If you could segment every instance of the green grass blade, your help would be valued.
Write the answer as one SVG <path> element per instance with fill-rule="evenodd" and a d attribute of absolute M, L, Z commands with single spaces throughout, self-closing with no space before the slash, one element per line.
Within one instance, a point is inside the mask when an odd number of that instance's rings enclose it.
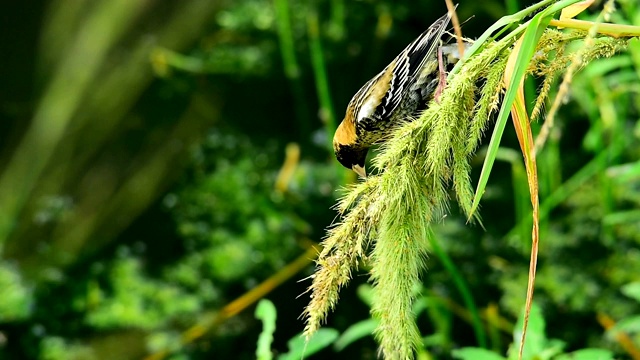
<path fill-rule="evenodd" d="M 310 10 L 307 17 L 308 33 L 310 48 L 311 58 L 317 93 L 320 106 L 320 113 L 321 118 L 325 124 L 327 134 L 333 133 L 337 127 L 336 119 L 331 97 L 331 93 L 330 89 L 320 34 L 319 22 L 316 10 Z M 328 141 L 327 144 L 329 150 L 332 150 L 332 136 L 327 136 Z"/>
<path fill-rule="evenodd" d="M 471 209 L 471 214 L 473 214 L 477 208 L 481 197 L 484 192 L 495 159 L 511 108 L 516 96 L 519 84 L 523 78 L 529 63 L 534 53 L 537 42 L 551 19 L 549 16 L 543 17 L 546 12 L 541 12 L 532 19 L 525 31 L 519 53 L 517 57 L 511 80 L 506 91 L 488 148 Z"/>
<path fill-rule="evenodd" d="M 466 307 L 469 311 L 471 316 L 472 324 L 476 338 L 480 347 L 487 348 L 486 334 L 476 305 L 472 294 L 464 279 L 451 259 L 445 251 L 443 250 L 432 231 L 429 231 L 428 235 L 429 241 L 433 251 L 438 257 L 453 279 L 454 283 L 460 294 Z"/>
<path fill-rule="evenodd" d="M 255 317 L 259 319 L 263 322 L 263 329 L 258 338 L 256 353 L 256 358 L 259 360 L 270 360 L 273 358 L 271 349 L 271 345 L 273 341 L 273 335 L 275 331 L 277 314 L 276 309 L 273 303 L 266 299 L 262 299 L 258 304 L 255 311 Z"/>
<path fill-rule="evenodd" d="M 459 61 L 449 74 L 455 74 L 459 71 L 461 66 L 469 57 L 478 52 L 480 48 L 497 30 L 518 22 L 533 12 L 552 3 L 555 0 L 545 0 L 530 6 L 514 14 L 505 16 L 501 18 L 496 22 L 479 37 L 465 54 L 463 61 Z M 523 30 L 518 30 L 509 36 L 513 36 Z M 506 28 L 498 32 L 494 37 L 506 30 Z"/>

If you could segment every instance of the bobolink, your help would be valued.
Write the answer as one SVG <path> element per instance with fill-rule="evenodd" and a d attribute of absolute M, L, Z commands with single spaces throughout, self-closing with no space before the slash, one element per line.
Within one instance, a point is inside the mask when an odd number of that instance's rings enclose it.
<path fill-rule="evenodd" d="M 443 69 L 439 69 L 438 50 L 441 45 L 441 38 L 452 16 L 448 14 L 437 20 L 424 32 L 404 49 L 388 66 L 364 85 L 353 97 L 349 103 L 343 120 L 336 130 L 333 141 L 334 152 L 338 161 L 345 167 L 353 170 L 362 177 L 366 177 L 365 161 L 368 150 L 373 144 L 383 139 L 392 127 L 418 116 L 432 98 L 441 81 Z"/>

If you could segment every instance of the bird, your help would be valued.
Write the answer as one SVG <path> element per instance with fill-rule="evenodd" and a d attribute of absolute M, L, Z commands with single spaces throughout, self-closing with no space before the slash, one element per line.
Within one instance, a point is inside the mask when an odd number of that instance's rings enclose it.
<path fill-rule="evenodd" d="M 441 44 L 441 38 L 451 19 L 451 14 L 447 13 L 436 21 L 412 42 L 379 73 L 363 85 L 352 98 L 348 104 L 344 118 L 337 128 L 333 140 L 333 147 L 336 158 L 345 167 L 354 171 L 362 178 L 366 178 L 365 160 L 370 147 L 381 140 L 396 126 L 417 117 L 431 99 L 442 81 L 442 71 L 439 67 L 438 50 Z"/>

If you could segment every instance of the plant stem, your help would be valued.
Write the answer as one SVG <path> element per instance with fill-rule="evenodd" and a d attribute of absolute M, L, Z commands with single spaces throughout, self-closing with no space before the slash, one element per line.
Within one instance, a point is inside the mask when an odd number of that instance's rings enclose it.
<path fill-rule="evenodd" d="M 455 285 L 459 292 L 465 304 L 471 315 L 472 324 L 476 338 L 480 347 L 487 348 L 486 336 L 481 319 L 471 292 L 464 279 L 451 259 L 448 254 L 442 249 L 434 233 L 430 231 L 428 236 L 430 244 L 434 252 L 442 262 L 445 268 L 451 275 Z"/>

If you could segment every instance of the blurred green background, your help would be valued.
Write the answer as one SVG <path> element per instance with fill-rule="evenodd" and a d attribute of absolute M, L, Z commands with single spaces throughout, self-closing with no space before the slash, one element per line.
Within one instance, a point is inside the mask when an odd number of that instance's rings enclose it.
<path fill-rule="evenodd" d="M 304 278 L 312 274 L 312 243 L 319 242 L 336 215 L 332 208 L 342 186 L 357 179 L 337 164 L 330 149 L 331 136 L 351 96 L 415 37 L 446 11 L 443 1 L 249 0 L 55 0 L 2 2 L 0 14 L 2 54 L 0 80 L 0 358 L 7 359 L 215 359 L 254 359 L 262 323 L 254 318 L 251 302 L 243 302 L 239 313 L 230 315 L 224 307 L 300 257 L 301 272 L 284 271 L 288 281 L 265 296 L 275 303 L 278 315 L 272 348 L 275 354 L 287 352 L 287 342 L 304 328 L 299 317 L 308 300 Z M 593 63 L 577 76 L 550 139 L 538 159 L 542 208 L 540 257 L 536 297 L 547 323 L 547 337 L 563 340 L 567 351 L 590 347 L 608 348 L 621 358 L 631 358 L 629 344 L 640 347 L 640 306 L 636 284 L 640 279 L 640 150 L 639 101 L 640 47 L 632 46 L 628 53 Z M 429 357 L 448 359 L 453 349 L 480 344 L 451 271 L 460 273 L 485 321 L 486 347 L 505 354 L 515 321 L 524 304 L 530 242 L 530 205 L 525 173 L 514 132 L 508 131 L 480 211 L 486 229 L 467 225 L 452 202 L 452 214 L 434 227 L 440 243 L 455 265 L 453 270 L 438 256 L 430 257 L 422 295 L 427 311 L 417 316 Z M 528 5 L 520 0 L 462 1 L 457 10 L 467 37 L 476 37 L 502 15 Z M 364 270 L 345 291 L 328 325 L 341 332 L 369 316 L 365 298 L 367 276 Z M 376 358 L 376 344 L 369 336 L 345 346 L 325 348 L 317 358 Z M 612 18 L 613 22 L 640 25 L 637 0 L 624 0 Z M 476 177 L 483 158 L 472 159 Z"/>

